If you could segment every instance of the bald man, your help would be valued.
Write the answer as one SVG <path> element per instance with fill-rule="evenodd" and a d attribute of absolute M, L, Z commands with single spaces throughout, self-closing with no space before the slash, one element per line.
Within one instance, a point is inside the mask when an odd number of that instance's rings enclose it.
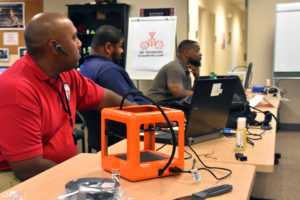
<path fill-rule="evenodd" d="M 75 110 L 94 109 L 100 111 L 103 107 L 119 106 L 121 101 L 121 97 L 113 92 L 99 86 L 89 79 L 84 77 L 74 69 L 79 63 L 81 42 L 77 37 L 77 31 L 72 22 L 66 17 L 60 14 L 54 13 L 41 13 L 34 16 L 29 22 L 25 31 L 25 41 L 27 49 L 26 55 L 18 60 L 7 70 L 0 77 L 0 94 L 1 98 L 0 105 L 0 174 L 12 170 L 16 177 L 22 181 L 27 179 L 64 161 L 76 155 L 77 149 L 73 139 L 72 133 L 74 129 Z M 131 102 L 126 100 L 124 105 L 133 105 Z"/>

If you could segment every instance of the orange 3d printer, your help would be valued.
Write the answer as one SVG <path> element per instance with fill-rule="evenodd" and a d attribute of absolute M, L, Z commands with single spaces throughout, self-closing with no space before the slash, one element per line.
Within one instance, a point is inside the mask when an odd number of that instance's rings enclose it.
<path fill-rule="evenodd" d="M 183 169 L 184 169 L 184 113 L 179 110 L 167 108 L 163 108 L 159 109 L 155 106 L 149 105 L 144 106 L 135 106 L 123 107 L 123 109 L 116 108 L 106 108 L 102 110 L 101 120 L 101 145 L 102 167 L 106 170 L 112 172 L 114 169 L 118 168 L 121 177 L 131 181 L 137 181 L 176 174 L 169 171 L 169 168 L 177 167 Z M 166 122 L 166 115 L 169 120 L 168 124 L 170 125 L 170 121 L 176 121 L 178 125 L 178 148 L 177 157 L 174 157 L 176 148 L 174 144 L 171 156 L 155 150 L 155 129 L 158 123 Z M 112 121 L 116 123 L 120 123 L 126 126 L 126 133 L 127 143 L 126 148 L 127 152 L 123 152 L 114 154 L 108 154 L 109 149 L 107 145 L 110 126 L 109 125 Z M 141 126 L 144 133 L 144 144 L 140 143 Z M 162 109 L 165 113 L 165 117 L 161 112 Z"/>

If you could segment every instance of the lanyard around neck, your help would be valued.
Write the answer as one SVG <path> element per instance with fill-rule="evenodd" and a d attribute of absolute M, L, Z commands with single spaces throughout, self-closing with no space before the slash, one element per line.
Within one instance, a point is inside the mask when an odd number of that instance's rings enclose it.
<path fill-rule="evenodd" d="M 66 101 L 66 103 L 67 107 L 66 107 L 62 96 L 58 88 L 57 89 L 57 90 L 59 94 L 60 99 L 62 103 L 64 111 L 67 113 L 68 113 L 70 119 L 70 123 L 71 127 L 73 126 L 73 122 L 70 108 L 69 104 L 70 98 L 68 98 L 65 90 L 64 84 L 61 77 L 58 74 L 58 77 L 62 84 L 62 87 Z"/>

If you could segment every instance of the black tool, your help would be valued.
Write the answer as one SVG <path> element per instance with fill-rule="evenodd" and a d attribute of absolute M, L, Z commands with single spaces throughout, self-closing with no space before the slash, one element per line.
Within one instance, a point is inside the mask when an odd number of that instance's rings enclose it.
<path fill-rule="evenodd" d="M 245 161 L 247 161 L 247 156 L 244 156 L 243 153 L 235 153 L 236 160 Z"/>
<path fill-rule="evenodd" d="M 203 200 L 209 197 L 213 197 L 219 195 L 224 194 L 228 192 L 232 191 L 233 188 L 232 185 L 226 184 L 218 186 L 217 186 L 210 188 L 207 189 L 196 193 L 194 193 L 191 195 L 175 199 L 176 200 Z"/>
<path fill-rule="evenodd" d="M 222 185 L 210 188 L 196 193 L 194 193 L 191 195 L 199 198 L 204 199 L 208 197 L 211 197 L 219 195 L 232 191 L 232 185 L 227 184 L 223 184 L 225 185 Z"/>

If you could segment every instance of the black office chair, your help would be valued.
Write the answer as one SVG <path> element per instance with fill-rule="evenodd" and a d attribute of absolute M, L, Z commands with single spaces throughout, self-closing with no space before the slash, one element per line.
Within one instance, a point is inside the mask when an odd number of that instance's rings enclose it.
<path fill-rule="evenodd" d="M 87 140 L 88 148 L 88 153 L 90 153 L 93 151 L 91 150 L 101 151 L 101 115 L 98 111 L 94 110 L 88 110 L 86 111 L 80 111 L 80 112 L 84 118 L 85 119 L 88 131 L 88 142 Z M 122 138 L 116 137 L 112 135 L 108 137 L 108 146 L 109 146 L 118 142 L 122 140 Z M 124 133 L 124 127 L 121 127 L 115 124 L 112 128 L 112 129 L 120 131 L 121 129 Z"/>
<path fill-rule="evenodd" d="M 84 154 L 85 150 L 85 134 L 84 130 L 86 126 L 86 122 L 82 115 L 79 111 L 76 111 L 75 123 L 81 123 L 80 129 L 75 128 L 72 134 L 73 134 L 74 141 L 77 146 L 77 141 L 80 140 L 81 140 L 82 144 L 82 151 Z"/>

